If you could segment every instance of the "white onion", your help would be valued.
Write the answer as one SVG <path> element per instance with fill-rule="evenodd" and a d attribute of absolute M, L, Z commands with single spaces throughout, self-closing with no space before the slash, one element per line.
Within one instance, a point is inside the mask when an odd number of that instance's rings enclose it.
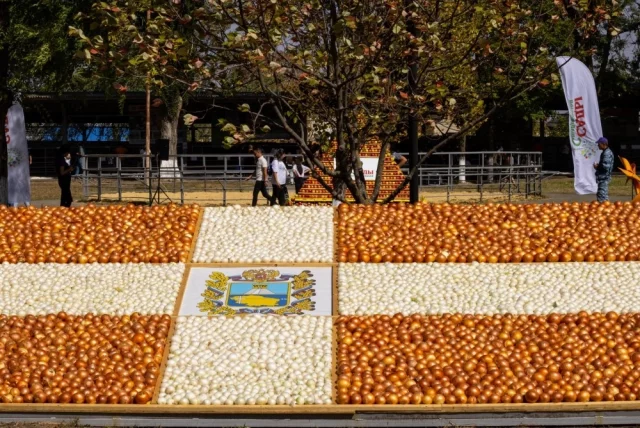
<path fill-rule="evenodd" d="M 203 215 L 203 220 L 199 234 L 194 255 L 194 262 L 205 263 L 216 262 L 333 262 L 333 209 L 329 207 L 312 207 L 308 206 L 292 207 L 243 207 L 235 206 L 223 208 L 205 208 Z"/>
<path fill-rule="evenodd" d="M 84 265 L 68 264 L 11 264 L 5 263 L 0 265 L 0 313 L 8 315 L 39 315 L 59 312 L 63 311 L 74 315 L 83 315 L 89 313 L 100 314 L 123 315 L 138 312 L 142 314 L 172 314 L 185 267 L 183 263 L 161 264 L 88 264 Z"/>
<path fill-rule="evenodd" d="M 236 317 L 207 317 L 191 316 L 178 318 L 159 397 L 159 404 L 194 404 L 203 403 L 235 405 L 248 404 L 332 404 L 332 317 L 249 315 Z"/>
<path fill-rule="evenodd" d="M 339 264 L 339 310 L 342 315 L 403 314 L 440 314 L 444 313 L 491 314 L 513 313 L 524 314 L 575 313 L 583 310 L 589 312 L 605 312 L 614 311 L 619 313 L 640 311 L 640 262 L 616 262 L 610 263 L 456 264 Z"/>

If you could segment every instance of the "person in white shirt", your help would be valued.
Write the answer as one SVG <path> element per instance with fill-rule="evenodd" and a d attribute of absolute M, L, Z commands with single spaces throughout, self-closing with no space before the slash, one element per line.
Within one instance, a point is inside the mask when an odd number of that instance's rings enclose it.
<path fill-rule="evenodd" d="M 255 183 L 253 193 L 252 206 L 257 206 L 258 194 L 262 193 L 263 196 L 269 201 L 271 200 L 271 196 L 269 194 L 266 189 L 267 169 L 267 162 L 263 155 L 262 149 L 258 147 L 254 147 L 252 151 L 256 159 L 256 166 L 255 173 L 247 178 L 248 181 L 255 176 Z"/>
<path fill-rule="evenodd" d="M 286 186 L 287 180 L 287 169 L 283 160 L 284 156 L 284 150 L 278 149 L 271 164 L 271 169 L 272 173 L 271 178 L 273 189 L 273 193 L 271 199 L 271 205 L 275 205 L 277 199 L 280 206 L 285 206 L 286 202 L 287 190 Z"/>
<path fill-rule="evenodd" d="M 308 177 L 308 173 L 310 170 L 310 168 L 302 164 L 302 158 L 303 157 L 299 156 L 295 158 L 295 163 L 293 167 L 293 172 L 295 188 L 296 194 L 298 194 L 303 186 Z"/>

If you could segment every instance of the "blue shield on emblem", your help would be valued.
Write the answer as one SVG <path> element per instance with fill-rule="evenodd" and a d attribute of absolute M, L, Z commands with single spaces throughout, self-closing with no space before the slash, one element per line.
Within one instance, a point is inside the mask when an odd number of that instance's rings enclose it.
<path fill-rule="evenodd" d="M 290 301 L 290 283 L 286 281 L 281 281 L 277 282 L 258 283 L 238 282 L 231 282 L 227 297 L 227 306 L 240 309 L 241 308 L 253 309 L 262 308 L 273 308 L 275 309 L 289 305 Z"/>

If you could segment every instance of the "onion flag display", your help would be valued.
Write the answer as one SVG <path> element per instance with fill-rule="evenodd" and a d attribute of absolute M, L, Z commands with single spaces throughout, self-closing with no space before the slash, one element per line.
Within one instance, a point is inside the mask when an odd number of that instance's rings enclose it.
<path fill-rule="evenodd" d="M 600 152 L 597 146 L 596 141 L 603 136 L 596 89 L 593 77 L 589 69 L 577 59 L 568 57 L 557 57 L 556 61 L 560 70 L 562 82 L 569 113 L 569 134 L 573 157 L 575 182 L 574 187 L 578 194 L 595 194 L 597 190 L 593 164 L 599 160 Z"/>
<path fill-rule="evenodd" d="M 31 190 L 30 185 L 29 156 L 27 143 L 25 122 L 23 108 L 18 104 L 14 104 L 8 111 L 5 121 L 5 130 L 7 137 L 8 171 L 8 184 L 9 190 L 8 201 L 10 205 L 17 204 L 30 203 Z"/>

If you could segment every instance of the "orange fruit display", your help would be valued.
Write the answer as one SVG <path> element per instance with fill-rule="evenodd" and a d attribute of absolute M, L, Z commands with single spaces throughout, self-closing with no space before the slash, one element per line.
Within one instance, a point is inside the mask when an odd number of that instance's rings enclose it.
<path fill-rule="evenodd" d="M 419 203 L 415 205 L 401 204 L 363 206 L 342 204 L 339 208 L 339 217 L 337 225 L 337 254 L 339 262 L 379 262 L 409 263 L 413 262 L 466 263 L 511 263 L 633 261 L 640 258 L 640 230 L 637 225 L 640 218 L 640 203 L 595 203 L 532 204 L 527 205 L 507 204 L 461 205 Z"/>
<path fill-rule="evenodd" d="M 200 207 L 196 205 L 184 206 L 174 205 L 143 207 L 133 205 L 119 206 L 96 206 L 90 204 L 82 207 L 72 208 L 12 208 L 0 207 L 0 262 L 19 263 L 153 263 L 186 262 L 200 213 Z"/>

